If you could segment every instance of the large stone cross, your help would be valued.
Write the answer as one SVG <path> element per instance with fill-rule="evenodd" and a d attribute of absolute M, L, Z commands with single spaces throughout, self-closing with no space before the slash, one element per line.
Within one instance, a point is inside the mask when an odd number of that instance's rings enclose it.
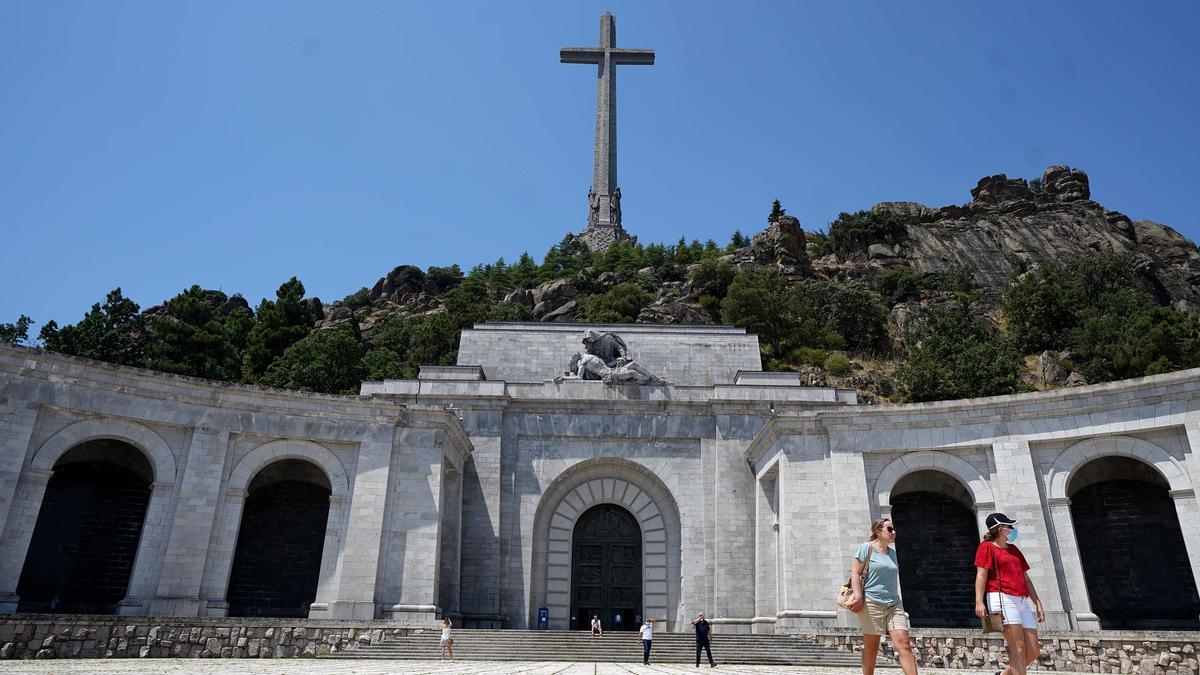
<path fill-rule="evenodd" d="M 617 181 L 616 96 L 616 65 L 654 65 L 654 51 L 649 49 L 621 49 L 616 47 L 615 17 L 607 12 L 600 18 L 600 47 L 566 48 L 560 49 L 560 63 L 598 64 L 593 184 L 589 193 L 589 210 L 588 227 L 610 227 L 619 228 L 621 223 L 620 192 Z"/>

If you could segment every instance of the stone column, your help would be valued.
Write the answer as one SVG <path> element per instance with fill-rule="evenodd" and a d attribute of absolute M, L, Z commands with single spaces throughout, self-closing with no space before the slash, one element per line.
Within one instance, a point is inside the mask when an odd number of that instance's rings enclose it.
<path fill-rule="evenodd" d="M 199 616 L 204 613 L 200 594 L 217 505 L 220 498 L 224 463 L 228 451 L 229 432 L 202 425 L 193 430 L 187 455 L 186 466 L 180 486 L 156 594 L 149 604 L 149 614 L 156 616 Z"/>
<path fill-rule="evenodd" d="M 1098 618 L 1092 611 L 1072 516 L 1070 508 L 1070 500 L 1066 498 L 1052 498 L 1048 500 L 1050 520 L 1053 527 L 1053 535 L 1057 546 L 1066 597 L 1064 607 L 1069 612 L 1072 630 L 1100 630 L 1101 626 Z M 1019 542 L 1024 545 L 1024 538 Z"/>
<path fill-rule="evenodd" d="M 336 568 L 336 581 L 320 585 L 336 593 L 336 600 L 313 603 L 310 608 L 310 618 L 354 619 L 376 619 L 376 595 L 385 511 L 396 429 L 392 424 L 372 424 L 361 441 L 349 509 L 348 519 Z M 334 518 L 332 501 L 330 518 Z M 319 590 L 319 598 L 324 594 Z"/>
<path fill-rule="evenodd" d="M 4 529 L 3 536 L 4 546 L 0 547 L 0 613 L 16 613 L 19 600 L 16 590 L 47 486 L 54 472 L 28 469 L 18 483 L 9 513 L 9 521 Z"/>
<path fill-rule="evenodd" d="M 145 615 L 148 610 L 148 601 L 156 589 L 170 530 L 176 485 L 172 483 L 156 482 L 151 487 L 151 493 L 139 538 L 138 546 L 125 597 L 118 605 L 118 615 Z"/>
<path fill-rule="evenodd" d="M 1050 544 L 1049 527 L 1037 485 L 1038 478 L 1028 440 L 1009 440 L 993 442 L 992 453 L 996 478 L 991 482 L 998 510 L 1019 521 L 1020 538 L 1018 545 L 1031 567 L 1029 577 L 1033 581 L 1046 613 L 1045 629 L 1067 630 L 1071 625 L 1070 619 L 1063 605 L 1058 575 Z"/>
<path fill-rule="evenodd" d="M 439 540 L 441 509 L 443 502 L 443 471 L 445 434 L 437 429 L 407 428 L 400 431 L 397 445 L 394 486 L 390 495 L 389 519 L 386 524 L 388 561 L 393 577 L 388 579 L 386 585 L 388 596 L 384 597 L 383 616 L 393 621 L 416 626 L 432 626 L 438 618 L 439 573 L 441 548 Z M 346 595 L 344 580 L 342 594 Z"/>

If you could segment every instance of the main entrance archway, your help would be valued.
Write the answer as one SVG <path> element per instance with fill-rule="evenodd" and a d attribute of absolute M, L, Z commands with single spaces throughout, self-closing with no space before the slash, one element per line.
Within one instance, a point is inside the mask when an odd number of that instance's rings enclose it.
<path fill-rule="evenodd" d="M 598 616 L 606 630 L 636 630 L 641 618 L 641 529 L 632 514 L 621 506 L 603 504 L 591 508 L 579 518 L 574 528 L 572 551 L 572 589 L 571 612 L 573 630 L 588 627 L 593 616 Z"/>
<path fill-rule="evenodd" d="M 528 627 L 535 627 L 540 607 L 549 609 L 549 628 L 563 631 L 578 623 L 572 619 L 573 544 L 577 521 L 594 507 L 607 504 L 623 508 L 634 518 L 640 531 L 641 553 L 640 581 L 641 585 L 640 612 L 642 618 L 655 617 L 660 630 L 676 630 L 681 590 L 681 533 L 679 509 L 670 491 L 653 472 L 628 459 L 604 458 L 581 462 L 561 472 L 544 492 L 534 519 L 531 582 L 528 610 Z"/>

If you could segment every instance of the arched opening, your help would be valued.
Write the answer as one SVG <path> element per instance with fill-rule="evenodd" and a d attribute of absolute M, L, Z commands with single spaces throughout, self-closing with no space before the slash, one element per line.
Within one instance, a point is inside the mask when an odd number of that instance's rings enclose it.
<path fill-rule="evenodd" d="M 122 441 L 103 439 L 85 442 L 64 453 L 55 464 L 42 501 L 18 585 L 19 611 L 102 614 L 115 614 L 118 604 L 126 594 L 151 493 L 154 469 L 141 451 Z"/>
<path fill-rule="evenodd" d="M 642 553 L 641 530 L 635 517 L 624 508 L 611 504 L 601 504 L 588 509 L 576 522 L 572 542 L 572 586 L 571 603 L 572 629 L 587 628 L 593 616 L 599 616 L 605 630 L 637 630 L 642 618 Z"/>
<path fill-rule="evenodd" d="M 1087 462 L 1076 471 L 1067 486 L 1071 512 L 1092 610 L 1105 629 L 1200 629 L 1200 601 L 1174 504 L 1166 480 L 1150 465 L 1129 457 L 1110 456 Z"/>
<path fill-rule="evenodd" d="M 904 605 L 914 627 L 977 627 L 978 621 L 974 614 L 974 557 L 979 541 L 973 498 L 964 485 L 953 477 L 940 471 L 924 470 L 909 474 L 898 481 L 891 491 L 891 515 L 897 532 L 896 549 L 900 570 Z"/>
<path fill-rule="evenodd" d="M 227 595 L 230 616 L 306 617 L 316 595 L 328 515 L 331 490 L 329 479 L 320 468 L 308 461 L 288 459 L 272 463 L 260 470 L 248 486 L 230 577 Z"/>

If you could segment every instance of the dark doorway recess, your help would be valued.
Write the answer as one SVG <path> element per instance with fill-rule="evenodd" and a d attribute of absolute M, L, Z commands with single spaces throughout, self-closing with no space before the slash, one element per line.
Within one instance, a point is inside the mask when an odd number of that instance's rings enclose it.
<path fill-rule="evenodd" d="M 1168 485 L 1158 472 L 1143 462 L 1129 458 L 1107 457 L 1088 463 L 1079 469 L 1069 485 L 1070 506 L 1092 610 L 1099 618 L 1103 629 L 1155 629 L 1200 630 L 1200 602 L 1173 500 L 1168 492 Z"/>
<path fill-rule="evenodd" d="M 593 615 L 599 615 L 605 630 L 636 630 L 640 625 L 642 610 L 642 556 L 640 527 L 631 513 L 620 506 L 605 504 L 590 508 L 577 520 L 573 534 L 572 561 L 571 628 L 576 629 L 588 628 Z M 621 623 L 616 622 L 617 614 L 621 616 Z"/>
<path fill-rule="evenodd" d="M 978 621 L 974 614 L 974 556 L 980 539 L 974 512 L 957 499 L 935 492 L 916 491 L 891 497 L 893 523 L 897 531 L 896 551 L 900 569 L 904 606 L 914 627 L 977 627 Z"/>
<path fill-rule="evenodd" d="M 230 616 L 307 617 L 310 605 L 316 597 L 331 493 L 328 480 L 323 472 L 313 464 L 299 460 L 284 460 L 267 466 L 251 481 L 243 510 L 227 595 Z"/>
<path fill-rule="evenodd" d="M 65 453 L 55 465 L 53 474 L 47 485 L 17 589 L 19 599 L 18 612 L 114 614 L 127 591 L 151 492 L 153 469 L 143 453 L 129 445 L 115 440 L 97 440 L 82 444 Z"/>

